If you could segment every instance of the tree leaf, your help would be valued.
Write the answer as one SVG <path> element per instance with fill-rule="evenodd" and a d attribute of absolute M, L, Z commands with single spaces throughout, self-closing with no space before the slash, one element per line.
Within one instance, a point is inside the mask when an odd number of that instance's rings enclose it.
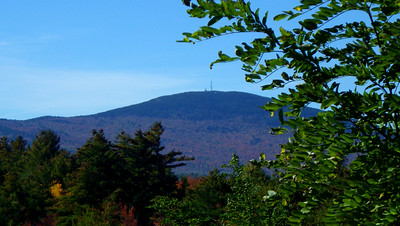
<path fill-rule="evenodd" d="M 288 15 L 286 14 L 280 14 L 276 15 L 273 19 L 273 20 L 278 21 L 279 21 L 286 18 Z"/>

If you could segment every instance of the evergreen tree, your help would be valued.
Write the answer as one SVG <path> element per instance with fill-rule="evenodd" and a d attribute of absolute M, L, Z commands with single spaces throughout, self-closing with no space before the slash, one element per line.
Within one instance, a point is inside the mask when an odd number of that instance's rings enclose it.
<path fill-rule="evenodd" d="M 93 130 L 92 135 L 83 147 L 78 149 L 76 156 L 78 167 L 73 176 L 74 178 L 72 182 L 71 195 L 72 200 L 80 205 L 86 204 L 93 207 L 100 207 L 103 201 L 111 195 L 119 186 L 119 184 L 124 178 L 121 177 L 119 168 L 121 165 L 120 159 L 118 151 L 112 148 L 111 142 L 106 139 L 102 130 L 98 131 Z"/>
<path fill-rule="evenodd" d="M 60 139 L 55 133 L 49 130 L 45 131 L 42 131 L 37 135 L 36 136 L 34 141 L 33 141 L 31 146 L 27 150 L 29 162 L 33 163 L 31 164 L 36 164 L 36 163 L 40 165 L 47 164 L 50 160 L 52 158 L 58 154 L 60 150 L 60 144 L 59 146 Z"/>
<path fill-rule="evenodd" d="M 50 213 L 49 208 L 54 205 L 55 201 L 51 194 L 50 189 L 55 182 L 62 182 L 63 179 L 69 171 L 68 167 L 69 153 L 68 153 L 60 149 L 59 143 L 60 139 L 53 131 L 41 131 L 35 138 L 31 145 L 27 149 L 25 157 L 22 163 L 22 171 L 17 178 L 17 189 L 16 187 L 18 202 L 23 207 L 21 210 L 22 217 L 19 219 L 28 222 L 40 222 L 40 219 L 46 216 Z M 16 142 L 13 142 L 14 147 L 18 148 L 17 150 L 24 146 L 21 139 L 17 139 Z M 55 169 L 60 167 L 60 163 L 64 165 L 65 169 L 60 171 Z"/>
<path fill-rule="evenodd" d="M 0 162 L 1 160 L 0 169 L 1 173 L 0 186 L 0 218 L 3 223 L 12 224 L 23 223 L 23 215 L 20 214 L 24 208 L 20 203 L 19 199 L 22 193 L 19 184 L 18 179 L 21 173 L 23 165 L 24 156 L 26 149 L 26 143 L 21 136 L 18 136 L 16 140 L 9 142 L 7 138 L 2 138 L 0 142 Z"/>
<path fill-rule="evenodd" d="M 7 172 L 9 171 L 11 158 L 11 148 L 8 141 L 6 137 L 2 137 L 1 139 L 0 137 L 0 182 L 1 184 L 4 180 L 4 177 Z"/>
<path fill-rule="evenodd" d="M 147 208 L 154 197 L 175 192 L 177 179 L 171 169 L 183 165 L 180 161 L 188 160 L 188 158 L 180 156 L 180 152 L 172 151 L 165 154 L 161 153 L 164 149 L 160 142 L 160 137 L 164 130 L 160 123 L 156 123 L 148 132 L 137 131 L 134 138 L 123 132 L 118 135 L 116 143 L 114 144 L 107 140 L 102 130 L 92 132 L 92 136 L 83 147 L 78 150 L 75 156 L 77 167 L 76 171 L 71 174 L 71 178 L 66 193 L 61 199 L 58 214 L 62 217 L 58 218 L 60 222 L 75 224 L 84 218 L 91 217 L 86 213 L 95 213 L 94 209 L 98 209 L 104 211 L 105 206 L 114 205 L 120 203 L 129 209 L 134 208 L 136 217 L 141 225 L 149 224 L 153 210 Z M 109 215 L 111 219 L 119 216 Z"/>
<path fill-rule="evenodd" d="M 24 153 L 26 151 L 26 147 L 27 143 L 23 138 L 23 137 L 19 135 L 16 139 L 11 141 L 10 144 L 11 148 L 14 153 Z"/>
<path fill-rule="evenodd" d="M 159 195 L 169 194 L 176 190 L 177 178 L 172 171 L 172 169 L 183 165 L 182 161 L 191 160 L 184 156 L 180 156 L 182 152 L 172 151 L 165 154 L 161 153 L 164 149 L 160 142 L 160 138 L 164 130 L 161 123 L 155 123 L 148 132 L 137 131 L 134 138 L 124 133 L 119 134 L 115 147 L 119 150 L 124 161 L 123 166 L 124 180 L 121 186 L 121 190 L 120 197 L 124 202 L 132 204 L 135 208 L 138 219 L 141 224 L 147 223 L 152 213 L 147 207 L 152 199 Z"/>

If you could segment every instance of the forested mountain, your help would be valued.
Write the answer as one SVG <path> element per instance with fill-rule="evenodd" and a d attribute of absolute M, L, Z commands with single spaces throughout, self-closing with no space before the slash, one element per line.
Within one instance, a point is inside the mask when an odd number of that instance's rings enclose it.
<path fill-rule="evenodd" d="M 195 157 L 195 161 L 190 162 L 184 167 L 178 169 L 182 172 L 199 173 L 203 174 L 216 167 L 229 161 L 232 153 L 236 153 L 241 159 L 245 160 L 258 157 L 261 152 L 265 153 L 268 158 L 273 158 L 275 153 L 280 150 L 278 144 L 285 143 L 287 136 L 273 136 L 269 134 L 269 128 L 279 126 L 278 116 L 271 117 L 267 112 L 259 107 L 267 103 L 270 99 L 260 96 L 239 92 L 203 91 L 205 92 L 190 92 L 161 97 L 142 103 L 88 116 L 68 117 L 52 117 L 48 116 L 23 121 L 0 119 L 0 136 L 14 138 L 20 135 L 30 143 L 41 130 L 51 130 L 61 137 L 61 146 L 72 152 L 83 145 L 90 136 L 93 129 L 102 129 L 108 139 L 113 140 L 118 133 L 122 131 L 132 134 L 139 129 L 147 130 L 154 122 L 161 122 L 165 129 L 162 139 L 162 143 L 168 151 L 174 149 L 182 151 L 184 155 Z M 304 116 L 316 114 L 317 110 L 309 108 L 303 111 Z"/>

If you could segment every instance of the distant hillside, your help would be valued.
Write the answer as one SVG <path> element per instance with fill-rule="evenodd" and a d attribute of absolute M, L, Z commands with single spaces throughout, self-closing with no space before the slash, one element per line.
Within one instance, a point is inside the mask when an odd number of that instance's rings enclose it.
<path fill-rule="evenodd" d="M 207 91 L 203 92 L 191 92 L 161 97 L 139 104 L 113 110 L 98 114 L 96 116 L 107 117 L 116 117 L 136 115 L 137 116 L 147 116 L 167 118 L 194 120 L 218 120 L 246 116 L 261 117 L 265 116 L 265 112 L 259 109 L 258 106 L 264 105 L 268 99 L 260 96 L 238 92 L 228 92 Z"/>
<path fill-rule="evenodd" d="M 154 122 L 161 121 L 165 129 L 162 141 L 167 150 L 175 149 L 181 151 L 188 156 L 193 156 L 197 159 L 178 171 L 180 172 L 204 173 L 229 161 L 232 153 L 236 153 L 244 160 L 255 158 L 263 151 L 270 159 L 280 150 L 279 144 L 286 142 L 288 136 L 273 136 L 269 134 L 269 128 L 280 125 L 277 117 L 272 117 L 259 107 L 268 102 L 268 98 L 241 92 L 228 92 L 207 91 L 203 92 L 190 92 L 160 97 L 146 102 L 92 115 L 75 117 L 42 117 L 24 121 L 12 120 L 0 120 L 0 136 L 5 136 L 13 138 L 21 134 L 29 143 L 39 131 L 50 129 L 57 133 L 61 138 L 61 146 L 74 152 L 76 148 L 82 146 L 90 136 L 92 129 L 103 129 L 106 135 L 112 140 L 119 132 L 124 131 L 133 135 L 137 129 L 147 130 Z M 305 110 L 305 115 L 313 115 L 319 111 L 310 108 Z"/>

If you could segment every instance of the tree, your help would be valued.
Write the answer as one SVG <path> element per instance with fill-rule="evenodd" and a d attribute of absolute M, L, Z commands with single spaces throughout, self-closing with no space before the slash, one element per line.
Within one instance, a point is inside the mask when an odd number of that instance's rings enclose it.
<path fill-rule="evenodd" d="M 102 130 L 98 131 L 93 130 L 91 136 L 83 147 L 78 149 L 76 156 L 78 168 L 73 175 L 73 185 L 71 189 L 71 193 L 72 199 L 81 205 L 85 204 L 96 208 L 100 207 L 103 201 L 107 198 L 118 188 L 121 178 L 119 174 L 121 170 L 118 170 L 121 162 L 117 150 L 113 149 L 111 142 L 106 139 Z"/>
<path fill-rule="evenodd" d="M 271 179 L 262 169 L 259 165 L 249 164 L 244 165 L 240 164 L 238 156 L 237 157 L 234 153 L 229 165 L 224 167 L 228 167 L 233 171 L 230 175 L 232 193 L 228 196 L 226 208 L 224 208 L 223 223 L 227 225 L 270 225 L 268 224 L 280 225 L 281 215 L 286 216 L 279 212 L 279 209 L 272 205 L 268 205 L 264 204 L 265 195 L 274 188 L 275 179 Z"/>
<path fill-rule="evenodd" d="M 8 141 L 6 137 L 2 137 L 1 139 L 0 137 L 0 183 L 3 183 L 5 174 L 9 171 L 10 166 L 11 162 L 11 148 Z"/>
<path fill-rule="evenodd" d="M 201 178 L 196 182 L 192 180 L 196 184 L 190 184 L 187 177 L 181 178 L 182 186 L 180 192 L 176 195 L 159 196 L 155 198 L 152 207 L 157 210 L 156 215 L 158 219 L 162 225 L 218 225 L 220 221 L 226 205 L 228 195 L 232 192 L 227 174 L 221 173 L 216 169 L 209 172 L 209 175 Z"/>
<path fill-rule="evenodd" d="M 22 136 L 17 136 L 17 138 L 16 139 L 11 141 L 10 144 L 11 147 L 14 153 L 22 154 L 23 153 L 26 151 L 26 146 L 27 142 L 24 140 Z"/>
<path fill-rule="evenodd" d="M 102 130 L 92 132 L 92 136 L 83 147 L 79 149 L 74 157 L 76 158 L 77 169 L 71 174 L 71 178 L 65 193 L 60 202 L 58 212 L 60 217 L 59 222 L 70 224 L 76 224 L 83 219 L 93 220 L 92 215 L 101 212 L 109 212 L 108 216 L 101 217 L 96 220 L 112 219 L 120 216 L 114 215 L 119 211 L 106 211 L 111 206 L 118 207 L 119 202 L 121 212 L 124 208 L 126 217 L 133 216 L 133 211 L 140 225 L 147 225 L 154 210 L 148 208 L 152 199 L 159 195 L 173 193 L 176 189 L 177 178 L 172 171 L 173 168 L 184 165 L 181 161 L 185 161 L 189 159 L 181 155 L 181 152 L 174 151 L 163 153 L 164 148 L 161 144 L 161 136 L 164 130 L 160 123 L 156 123 L 146 132 L 136 131 L 134 138 L 122 131 L 117 137 L 115 142 L 110 142 L 105 136 Z"/>
<path fill-rule="evenodd" d="M 14 224 L 23 223 L 23 216 L 21 212 L 25 208 L 20 204 L 21 192 L 21 188 L 20 184 L 18 180 L 23 168 L 23 164 L 26 147 L 26 143 L 20 135 L 14 140 L 9 141 L 6 137 L 0 138 L 0 171 L 1 175 L 0 180 L 0 203 L 2 203 L 0 210 L 0 219 L 6 224 Z"/>
<path fill-rule="evenodd" d="M 178 179 L 172 171 L 173 168 L 185 165 L 182 161 L 193 160 L 181 155 L 182 153 L 174 150 L 167 153 L 161 153 L 165 150 L 160 141 L 164 129 L 160 123 L 155 123 L 148 131 L 144 132 L 138 130 L 133 137 L 125 133 L 119 133 L 115 147 L 120 153 L 123 160 L 124 181 L 121 185 L 121 190 L 119 194 L 120 199 L 134 206 L 140 224 L 146 224 L 151 216 L 153 210 L 148 208 L 151 200 L 159 195 L 164 195 L 172 193 L 176 190 L 176 184 Z"/>
<path fill-rule="evenodd" d="M 101 212 L 107 212 L 104 208 L 110 205 L 110 203 L 118 201 L 112 198 L 113 194 L 117 191 L 121 183 L 125 178 L 121 177 L 122 162 L 118 150 L 114 149 L 111 142 L 106 139 L 103 130 L 97 131 L 93 129 L 92 135 L 82 147 L 78 149 L 76 154 L 74 155 L 75 163 L 74 169 L 69 176 L 64 192 L 61 196 L 55 208 L 58 216 L 58 223 L 67 224 L 78 224 L 87 221 L 93 217 L 96 216 L 99 221 L 115 217 L 113 214 L 98 213 Z"/>
<path fill-rule="evenodd" d="M 216 37 L 238 33 L 256 33 L 257 35 L 252 42 L 235 46 L 235 56 L 230 56 L 220 51 L 218 59 L 211 64 L 235 61 L 242 61 L 247 82 L 265 82 L 261 89 L 266 90 L 285 88 L 291 83 L 295 82 L 296 86 L 285 90 L 276 98 L 264 106 L 265 110 L 270 111 L 272 117 L 276 111 L 282 126 L 271 131 L 275 134 L 291 132 L 293 137 L 286 143 L 282 145 L 282 151 L 274 161 L 267 161 L 261 156 L 259 163 L 275 169 L 281 175 L 281 182 L 278 191 L 281 201 L 291 213 L 287 223 L 310 223 L 322 221 L 326 223 L 345 224 L 364 224 L 370 222 L 385 224 L 392 224 L 400 220 L 399 168 L 400 160 L 400 97 L 399 93 L 400 43 L 399 34 L 400 20 L 398 20 L 400 5 L 398 0 L 389 1 L 367 0 L 363 1 L 351 0 L 302 0 L 291 9 L 273 17 L 275 22 L 285 19 L 294 21 L 293 26 L 281 24 L 279 29 L 272 29 L 267 12 L 262 13 L 260 9 L 253 10 L 249 1 L 237 0 L 216 1 L 212 0 L 197 0 L 195 4 L 189 0 L 183 0 L 184 4 L 190 7 L 188 14 L 193 17 L 209 19 L 207 25 L 192 33 L 185 33 L 182 41 L 192 43 Z M 314 117 L 305 118 L 301 116 L 302 109 L 311 104 L 320 107 L 323 111 Z M 349 90 L 343 89 L 342 78 L 355 80 L 353 88 Z M 344 16 L 347 22 L 343 23 L 337 22 Z M 352 160 L 348 165 L 343 164 L 348 158 Z M 352 18 L 353 12 L 360 16 Z"/>
<path fill-rule="evenodd" d="M 270 194 L 272 198 L 276 184 L 276 178 L 270 178 L 259 165 L 247 164 L 243 165 L 239 163 L 239 158 L 234 154 L 232 159 L 229 165 L 223 166 L 229 169 L 227 173 L 221 173 L 217 170 L 210 171 L 209 175 L 201 178 L 199 183 L 195 186 L 186 187 L 185 196 L 158 196 L 152 206 L 157 210 L 158 219 L 162 225 L 272 225 L 281 225 L 286 216 L 284 211 L 281 205 L 266 205 L 264 202 L 266 193 Z"/>
<path fill-rule="evenodd" d="M 3 205 L 0 209 L 0 216 L 3 222 L 7 224 L 21 224 L 29 222 L 39 222 L 41 218 L 50 213 L 49 208 L 53 205 L 54 200 L 51 196 L 50 188 L 54 180 L 62 181 L 68 170 L 63 166 L 68 166 L 68 153 L 59 149 L 59 137 L 51 131 L 43 131 L 37 135 L 31 146 L 25 149 L 26 143 L 21 136 L 10 142 L 3 138 L 1 143 L 2 149 L 1 154 L 5 164 L 5 171 L 4 180 L 0 187 L 0 200 Z"/>

